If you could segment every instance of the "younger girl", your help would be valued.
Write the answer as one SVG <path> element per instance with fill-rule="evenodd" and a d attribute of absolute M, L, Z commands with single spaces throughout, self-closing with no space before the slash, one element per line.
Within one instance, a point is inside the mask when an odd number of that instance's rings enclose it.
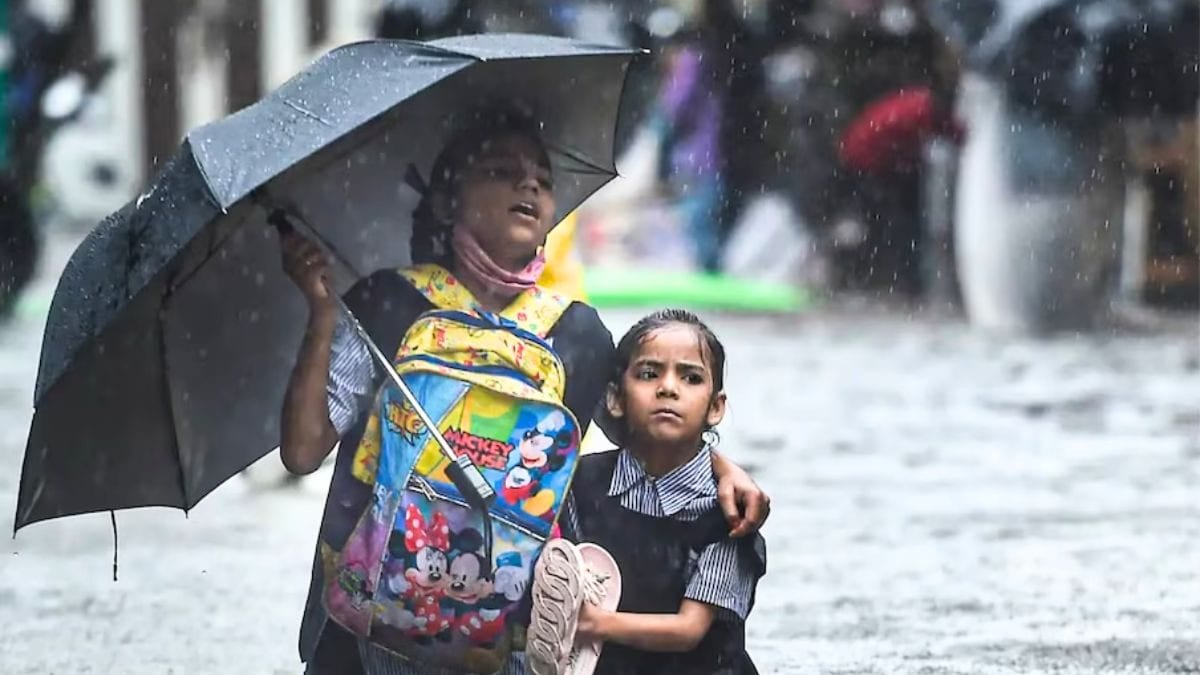
<path fill-rule="evenodd" d="M 535 604 L 529 638 L 530 665 L 536 674 L 584 672 L 568 654 L 574 641 L 604 643 L 595 672 L 600 674 L 655 673 L 756 673 L 744 647 L 744 622 L 751 608 L 758 579 L 765 573 L 765 546 L 761 536 L 732 540 L 721 519 L 711 457 L 718 437 L 714 429 L 725 414 L 724 348 L 709 328 L 693 313 L 666 309 L 641 320 L 619 342 L 615 367 L 607 389 L 605 429 L 615 433 L 622 450 L 586 455 L 579 465 L 571 494 L 575 504 L 574 540 L 598 545 L 610 553 L 620 572 L 620 603 L 612 612 L 582 599 L 590 585 L 580 555 L 565 541 L 544 550 L 534 591 Z M 580 563 L 548 564 L 555 557 Z"/>

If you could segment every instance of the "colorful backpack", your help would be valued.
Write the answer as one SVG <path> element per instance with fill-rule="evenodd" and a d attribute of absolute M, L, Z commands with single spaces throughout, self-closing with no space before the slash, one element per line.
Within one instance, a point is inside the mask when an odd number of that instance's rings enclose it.
<path fill-rule="evenodd" d="M 563 364 L 544 338 L 571 301 L 537 288 L 524 292 L 500 316 L 481 311 L 471 296 L 446 270 L 429 264 L 401 272 L 437 308 L 422 315 L 406 332 L 393 365 L 457 454 L 468 455 L 497 493 L 487 515 L 470 507 L 446 474 L 449 461 L 395 385 L 383 386 L 354 457 L 354 478 L 373 487 L 373 499 L 334 562 L 333 573 L 326 578 L 325 603 L 331 618 L 351 632 L 416 663 L 468 672 L 493 673 L 503 666 L 512 645 L 512 631 L 506 618 L 517 608 L 532 578 L 533 564 L 554 527 L 577 464 L 580 442 L 579 423 L 563 404 L 565 377 Z M 470 312 L 445 308 L 475 307 Z"/>

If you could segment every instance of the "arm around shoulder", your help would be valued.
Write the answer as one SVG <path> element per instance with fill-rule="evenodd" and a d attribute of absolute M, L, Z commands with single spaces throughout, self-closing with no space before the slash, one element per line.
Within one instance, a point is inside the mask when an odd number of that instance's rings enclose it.
<path fill-rule="evenodd" d="M 718 501 L 731 527 L 731 536 L 739 538 L 758 531 L 769 517 L 770 509 L 770 498 L 743 469 L 735 464 L 723 455 L 714 451 L 712 455 L 713 472 L 718 482 Z"/>

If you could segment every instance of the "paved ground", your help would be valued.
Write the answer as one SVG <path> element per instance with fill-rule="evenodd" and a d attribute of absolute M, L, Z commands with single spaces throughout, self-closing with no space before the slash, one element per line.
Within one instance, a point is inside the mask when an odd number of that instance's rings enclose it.
<path fill-rule="evenodd" d="M 776 500 L 769 527 L 770 569 L 749 627 L 751 650 L 764 673 L 839 673 L 1200 672 L 1200 343 L 1195 316 L 1169 322 L 1151 333 L 1038 341 L 989 339 L 953 322 L 858 307 L 796 319 L 713 318 L 714 326 L 729 346 L 731 417 L 725 429 L 725 449 L 754 471 Z M 120 581 L 111 581 L 112 535 L 107 516 L 82 517 L 28 527 L 0 553 L 0 673 L 295 673 L 295 634 L 326 476 L 320 475 L 295 491 L 265 490 L 239 478 L 217 491 L 187 518 L 171 510 L 120 513 Z M 0 526 L 10 527 L 38 351 L 40 319 L 33 309 L 0 332 Z M 608 315 L 615 333 L 634 317 Z"/>

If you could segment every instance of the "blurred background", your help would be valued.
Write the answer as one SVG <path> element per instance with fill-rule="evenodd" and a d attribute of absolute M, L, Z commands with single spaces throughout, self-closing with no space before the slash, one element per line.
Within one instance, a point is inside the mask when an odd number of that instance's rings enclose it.
<path fill-rule="evenodd" d="M 702 309 L 730 348 L 730 414 L 724 449 L 754 472 L 776 500 L 768 532 L 773 562 L 751 624 L 751 649 L 765 672 L 1196 672 L 1200 667 L 1200 501 L 1200 136 L 1200 0 L 0 0 L 0 462 L 0 506 L 14 503 L 43 325 L 58 274 L 89 228 L 137 195 L 190 129 L 245 107 L 337 45 L 372 37 L 427 39 L 476 32 L 539 32 L 645 48 L 629 75 L 616 180 L 569 217 L 550 244 L 552 282 L 595 303 L 616 335 L 648 307 L 679 303 Z M 163 511 L 123 514 L 121 583 L 108 581 L 111 536 L 106 516 L 45 523 L 21 532 L 0 564 L 0 641 L 2 673 L 298 672 L 293 645 L 326 474 L 284 488 L 270 458 L 202 503 L 186 523 Z"/>
<path fill-rule="evenodd" d="M 1195 307 L 1198 287 L 1196 80 L 1196 2 L 853 0 L 679 0 L 674 2 L 414 0 L 283 1 L 7 0 L 5 190 L 4 303 L 10 305 L 37 262 L 36 239 L 89 227 L 135 195 L 189 129 L 245 107 L 335 45 L 370 37 L 425 39 L 481 31 L 541 32 L 646 48 L 650 53 L 632 69 L 620 142 L 622 179 L 588 203 L 563 231 L 575 262 L 587 267 L 597 303 L 643 300 L 617 282 L 640 284 L 648 259 L 682 283 L 699 271 L 759 283 L 730 286 L 709 282 L 695 300 L 751 308 L 801 305 L 843 290 L 961 308 L 979 324 L 1028 331 L 1087 328 L 1116 300 Z"/>

